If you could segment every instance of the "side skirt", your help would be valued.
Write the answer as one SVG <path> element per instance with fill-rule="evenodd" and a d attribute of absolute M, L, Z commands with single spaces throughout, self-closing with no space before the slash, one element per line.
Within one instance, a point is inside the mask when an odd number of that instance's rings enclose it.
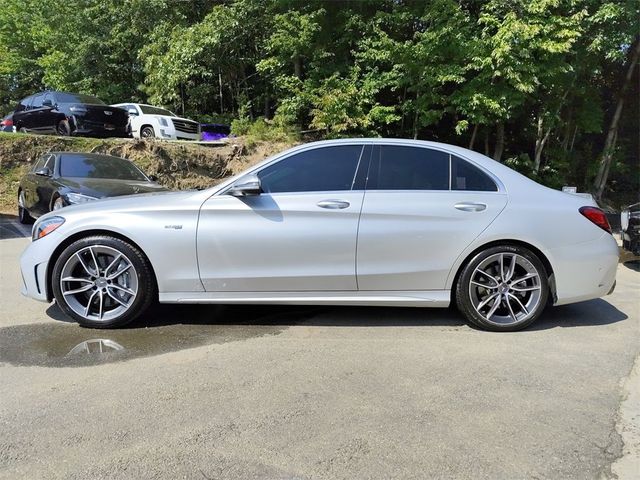
<path fill-rule="evenodd" d="M 219 304 L 278 304 L 301 305 L 348 305 L 425 307 L 448 307 L 450 302 L 450 290 L 435 290 L 431 291 L 364 291 L 342 292 L 166 292 L 158 294 L 160 303 Z"/>

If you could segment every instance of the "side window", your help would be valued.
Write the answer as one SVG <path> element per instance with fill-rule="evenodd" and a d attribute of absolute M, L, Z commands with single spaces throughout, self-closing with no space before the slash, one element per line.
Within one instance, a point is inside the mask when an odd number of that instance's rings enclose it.
<path fill-rule="evenodd" d="M 42 102 L 44 98 L 44 94 L 38 94 L 33 97 L 33 101 L 30 108 L 33 109 L 41 108 L 42 106 Z"/>
<path fill-rule="evenodd" d="M 52 174 L 53 174 L 55 165 L 55 155 L 49 155 L 44 165 L 44 167 L 49 169 Z"/>
<path fill-rule="evenodd" d="M 374 158 L 372 165 L 374 174 L 367 185 L 367 189 L 378 190 L 449 190 L 449 154 L 426 148 L 406 146 L 382 145 L 379 149 L 379 158 Z"/>
<path fill-rule="evenodd" d="M 32 99 L 32 97 L 26 97 L 19 102 L 15 110 L 19 112 L 24 111 L 28 109 Z"/>
<path fill-rule="evenodd" d="M 451 186 L 452 190 L 475 191 L 498 191 L 497 185 L 490 177 L 475 166 L 468 162 L 452 155 L 451 158 Z"/>
<path fill-rule="evenodd" d="M 258 173 L 264 191 L 273 193 L 284 192 L 306 192 L 351 190 L 359 161 L 363 149 L 363 145 L 345 145 L 341 146 L 323 147 L 298 153 L 265 168 Z"/>
<path fill-rule="evenodd" d="M 48 159 L 50 155 L 46 154 L 46 155 L 41 156 L 35 163 L 32 169 L 32 173 L 33 172 L 37 171 L 41 169 L 45 166 L 45 163 Z"/>
<path fill-rule="evenodd" d="M 50 93 L 46 93 L 44 96 L 43 101 L 43 105 L 47 100 L 51 102 L 51 106 L 55 104 L 55 101 L 52 94 Z"/>
<path fill-rule="evenodd" d="M 132 104 L 129 104 L 122 107 L 126 110 L 127 110 L 130 115 L 138 116 L 139 114 L 138 110 L 136 106 Z"/>

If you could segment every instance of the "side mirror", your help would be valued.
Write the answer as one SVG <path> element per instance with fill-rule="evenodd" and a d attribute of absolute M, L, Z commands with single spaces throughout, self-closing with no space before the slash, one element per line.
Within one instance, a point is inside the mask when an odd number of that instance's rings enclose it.
<path fill-rule="evenodd" d="M 148 177 L 150 181 L 156 182 L 158 179 L 159 178 L 155 175 L 149 175 Z"/>
<path fill-rule="evenodd" d="M 258 176 L 254 174 L 252 174 L 241 178 L 232 186 L 228 193 L 233 196 L 258 195 L 262 192 L 261 186 L 261 182 Z"/>
<path fill-rule="evenodd" d="M 36 171 L 35 174 L 41 176 L 49 177 L 51 176 L 51 172 L 49 168 L 47 166 Z"/>
<path fill-rule="evenodd" d="M 52 100 L 48 99 L 47 99 L 43 101 L 42 106 L 45 107 L 49 108 L 53 108 L 53 104 Z"/>

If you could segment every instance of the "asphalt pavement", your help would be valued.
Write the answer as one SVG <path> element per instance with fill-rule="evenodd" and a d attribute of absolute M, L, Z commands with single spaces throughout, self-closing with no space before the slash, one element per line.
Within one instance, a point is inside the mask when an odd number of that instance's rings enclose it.
<path fill-rule="evenodd" d="M 159 306 L 129 328 L 109 331 L 87 330 L 69 322 L 57 307 L 20 297 L 17 258 L 29 239 L 2 236 L 0 250 L 0 478 L 85 479 L 89 478 L 288 479 L 325 478 L 585 479 L 634 478 L 638 418 L 637 377 L 628 377 L 640 350 L 640 261 L 620 263 L 615 293 L 602 299 L 550 309 L 534 327 L 518 333 L 488 333 L 468 327 L 454 309 L 426 309 L 325 307 Z"/>

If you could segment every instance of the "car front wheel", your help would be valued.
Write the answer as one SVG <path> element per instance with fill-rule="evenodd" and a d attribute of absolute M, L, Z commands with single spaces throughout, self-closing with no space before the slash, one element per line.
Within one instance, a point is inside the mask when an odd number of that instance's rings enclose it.
<path fill-rule="evenodd" d="M 151 126 L 144 126 L 141 130 L 140 134 L 142 138 L 154 138 L 155 136 L 155 132 L 153 127 Z"/>
<path fill-rule="evenodd" d="M 152 270 L 146 257 L 135 247 L 120 239 L 108 236 L 93 236 L 74 242 L 65 249 L 55 263 L 52 278 L 53 293 L 57 303 L 64 312 L 84 327 L 103 328 L 122 326 L 132 321 L 147 309 L 155 297 L 155 284 Z"/>
<path fill-rule="evenodd" d="M 549 288 L 547 274 L 543 264 L 535 254 L 524 247 L 509 245 L 490 247 L 480 252 L 464 267 L 456 286 L 456 301 L 458 308 L 471 323 L 483 329 L 495 331 L 513 331 L 525 328 L 538 318 L 546 306 Z"/>

